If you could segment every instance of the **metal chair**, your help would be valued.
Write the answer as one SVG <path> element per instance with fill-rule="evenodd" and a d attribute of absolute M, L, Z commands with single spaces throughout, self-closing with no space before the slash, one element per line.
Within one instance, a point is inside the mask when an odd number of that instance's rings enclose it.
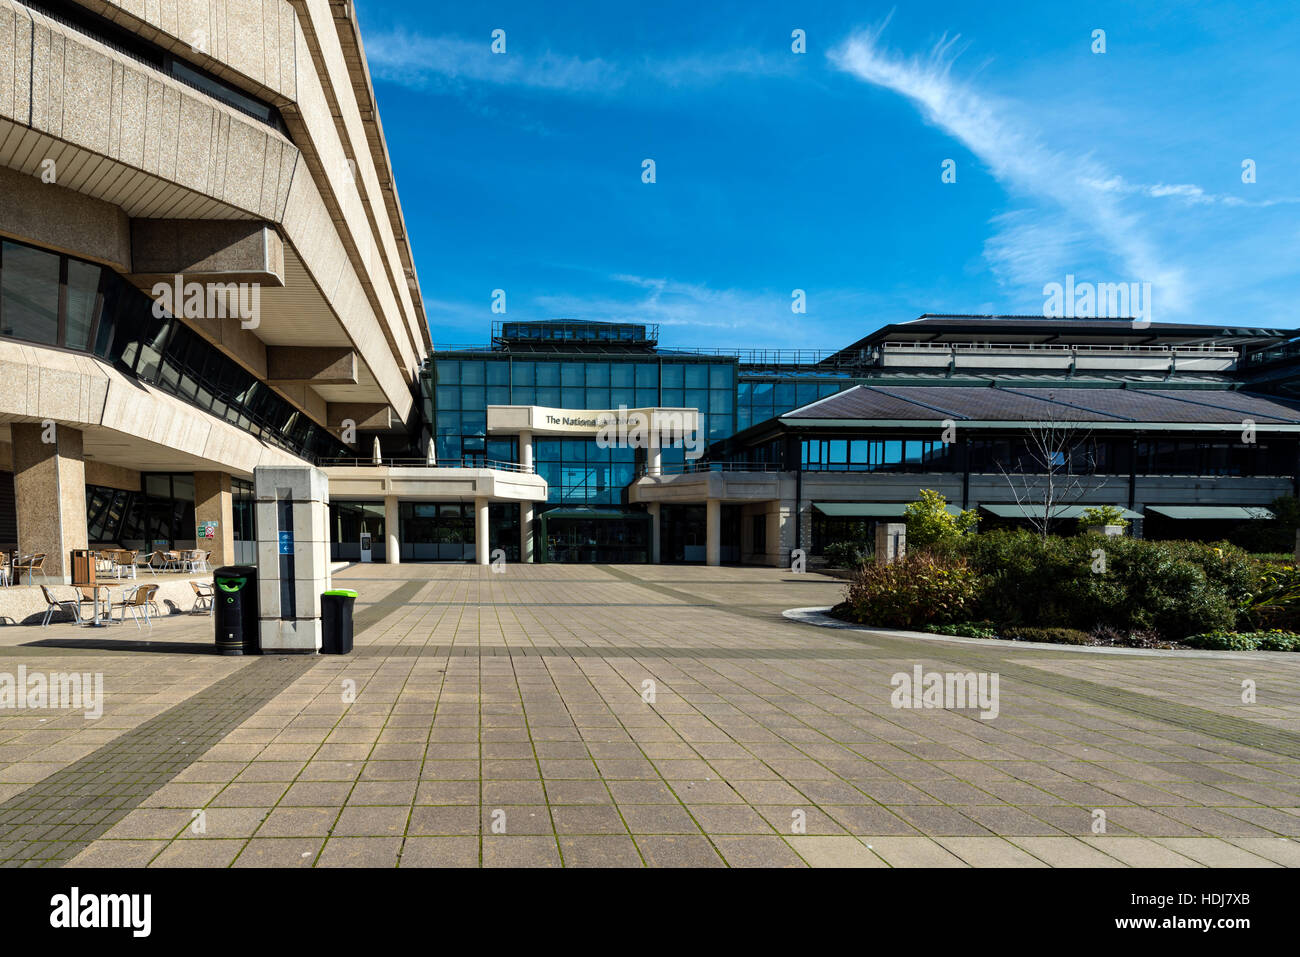
<path fill-rule="evenodd" d="M 195 595 L 195 603 L 191 614 L 211 614 L 213 610 L 214 589 L 211 584 L 198 582 L 191 580 L 190 583 Z"/>
<path fill-rule="evenodd" d="M 48 626 L 55 611 L 66 610 L 70 612 L 75 623 L 82 624 L 82 619 L 80 614 L 81 596 L 68 599 L 60 599 L 55 596 L 47 585 L 41 584 L 41 589 L 48 606 L 41 627 Z"/>
<path fill-rule="evenodd" d="M 15 565 L 15 571 L 21 571 L 25 570 L 28 572 L 27 579 L 28 584 L 32 583 L 35 575 L 39 573 L 43 581 L 48 583 L 48 578 L 43 569 L 43 564 L 46 557 L 44 553 L 37 553 L 32 555 L 21 557 Z"/>
<path fill-rule="evenodd" d="M 121 605 L 121 619 L 124 623 L 126 610 L 130 610 L 139 630 L 142 613 L 144 620 L 152 631 L 151 609 L 156 606 L 154 599 L 158 590 L 159 586 L 155 584 L 142 584 L 123 597 Z"/>

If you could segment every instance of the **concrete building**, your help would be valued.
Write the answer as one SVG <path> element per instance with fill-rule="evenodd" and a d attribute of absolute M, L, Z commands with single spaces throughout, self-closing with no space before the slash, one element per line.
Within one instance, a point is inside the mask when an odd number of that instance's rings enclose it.
<path fill-rule="evenodd" d="M 43 556 L 48 580 L 68 582 L 70 551 L 107 541 L 138 549 L 206 547 L 217 563 L 254 558 L 254 468 L 302 466 L 405 434 L 420 414 L 411 388 L 432 347 L 406 230 L 351 3 L 320 0 L 215 0 L 204 4 L 43 0 L 0 0 L 0 526 L 0 546 Z"/>

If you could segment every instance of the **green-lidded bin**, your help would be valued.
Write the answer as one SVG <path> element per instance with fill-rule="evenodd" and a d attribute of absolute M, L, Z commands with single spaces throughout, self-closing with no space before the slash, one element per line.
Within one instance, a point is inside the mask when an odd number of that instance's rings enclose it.
<path fill-rule="evenodd" d="M 257 567 L 250 565 L 219 566 L 213 573 L 215 591 L 213 596 L 216 650 L 220 655 L 260 654 L 257 576 Z"/>
<path fill-rule="evenodd" d="M 322 639 L 321 654 L 347 654 L 353 650 L 353 616 L 354 606 L 357 595 L 356 591 L 348 589 L 331 589 L 322 593 Z"/>

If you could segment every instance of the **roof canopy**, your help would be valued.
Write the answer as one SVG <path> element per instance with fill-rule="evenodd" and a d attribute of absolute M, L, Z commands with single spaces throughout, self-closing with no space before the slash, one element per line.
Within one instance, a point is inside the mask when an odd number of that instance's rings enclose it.
<path fill-rule="evenodd" d="M 874 425 L 953 422 L 1079 423 L 1091 426 L 1157 424 L 1191 427 L 1245 428 L 1248 421 L 1257 427 L 1300 426 L 1300 404 L 1293 401 L 1222 389 L 1146 389 L 947 386 L 890 386 L 860 385 L 779 416 L 784 423 L 803 424 L 831 421 L 838 425 Z"/>

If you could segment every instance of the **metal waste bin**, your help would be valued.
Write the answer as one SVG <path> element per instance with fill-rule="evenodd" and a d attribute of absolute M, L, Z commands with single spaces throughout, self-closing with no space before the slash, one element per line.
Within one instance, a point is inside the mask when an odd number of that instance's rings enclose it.
<path fill-rule="evenodd" d="M 222 655 L 260 654 L 257 579 L 257 568 L 249 564 L 218 567 L 214 572 L 214 613 L 216 649 Z"/>
<path fill-rule="evenodd" d="M 321 654 L 347 654 L 353 650 L 353 614 L 355 601 L 357 594 L 354 590 L 344 589 L 333 589 L 322 593 L 321 611 L 322 615 L 322 639 Z"/>

